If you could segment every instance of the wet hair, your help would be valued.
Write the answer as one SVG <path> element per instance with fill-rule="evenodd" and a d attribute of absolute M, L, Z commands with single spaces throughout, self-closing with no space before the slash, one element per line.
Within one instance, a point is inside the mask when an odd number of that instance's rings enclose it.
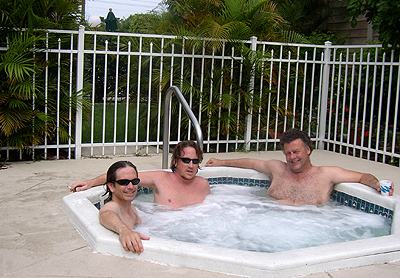
<path fill-rule="evenodd" d="M 117 171 L 123 168 L 130 167 L 134 169 L 136 173 L 137 176 L 139 174 L 135 165 L 128 161 L 118 161 L 114 163 L 108 168 L 107 175 L 106 183 L 113 183 L 116 181 L 117 175 Z M 106 203 L 112 200 L 112 193 L 108 186 L 106 186 L 106 192 L 102 195 L 104 196 L 108 194 L 108 196 L 105 200 L 104 203 Z"/>
<path fill-rule="evenodd" d="M 305 145 L 306 149 L 308 146 L 310 149 L 310 154 L 312 153 L 313 149 L 313 143 L 307 133 L 298 129 L 299 128 L 292 128 L 281 134 L 280 141 L 280 145 L 283 152 L 284 150 L 284 144 L 289 143 L 297 139 L 301 139 Z"/>
<path fill-rule="evenodd" d="M 203 159 L 203 152 L 200 147 L 196 142 L 187 140 L 185 141 L 179 142 L 174 149 L 171 160 L 171 164 L 170 168 L 174 173 L 176 169 L 175 163 L 181 156 L 182 151 L 187 147 L 191 147 L 195 149 L 197 155 L 199 160 L 199 163 L 201 163 Z"/>

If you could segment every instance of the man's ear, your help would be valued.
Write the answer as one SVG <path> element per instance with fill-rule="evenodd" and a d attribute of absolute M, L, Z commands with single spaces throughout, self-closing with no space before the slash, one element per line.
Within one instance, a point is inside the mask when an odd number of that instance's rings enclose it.
<path fill-rule="evenodd" d="M 115 184 L 110 182 L 108 182 L 107 185 L 110 191 L 113 192 L 114 192 L 115 188 Z"/>
<path fill-rule="evenodd" d="M 311 150 L 309 146 L 307 146 L 307 154 L 310 155 L 311 154 Z"/>

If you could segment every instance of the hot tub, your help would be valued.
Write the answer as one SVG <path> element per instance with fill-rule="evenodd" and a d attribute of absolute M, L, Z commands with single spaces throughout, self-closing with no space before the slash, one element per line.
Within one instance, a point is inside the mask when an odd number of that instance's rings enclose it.
<path fill-rule="evenodd" d="M 381 215 L 392 220 L 391 235 L 360 240 L 306 248 L 274 253 L 264 253 L 209 246 L 151 237 L 150 241 L 143 241 L 145 251 L 140 255 L 125 251 L 119 242 L 118 235 L 100 225 L 98 217 L 98 209 L 94 204 L 100 204 L 104 190 L 101 186 L 89 190 L 68 195 L 62 199 L 62 209 L 93 251 L 104 254 L 134 258 L 158 263 L 199 269 L 242 276 L 259 277 L 291 277 L 332 270 L 394 261 L 400 259 L 400 199 L 397 195 L 389 197 L 382 196 L 373 189 L 358 183 L 342 183 L 336 185 L 331 198 L 343 204 L 358 210 Z M 206 167 L 199 171 L 199 175 L 209 179 L 210 185 L 217 184 L 236 184 L 246 186 L 258 186 L 267 187 L 269 183 L 268 176 L 253 170 L 224 167 L 211 168 Z"/>

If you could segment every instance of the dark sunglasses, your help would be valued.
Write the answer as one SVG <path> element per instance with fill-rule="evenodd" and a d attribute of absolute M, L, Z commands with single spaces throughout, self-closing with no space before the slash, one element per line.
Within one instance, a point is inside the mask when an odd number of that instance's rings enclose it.
<path fill-rule="evenodd" d="M 192 160 L 193 164 L 197 164 L 199 163 L 199 159 L 182 158 L 180 158 L 183 163 L 188 164 L 189 164 Z"/>
<path fill-rule="evenodd" d="M 139 178 L 135 178 L 131 180 L 125 179 L 117 180 L 113 182 L 115 182 L 122 186 L 126 186 L 130 184 L 128 183 L 133 183 L 131 184 L 136 185 L 140 183 L 140 179 Z"/>

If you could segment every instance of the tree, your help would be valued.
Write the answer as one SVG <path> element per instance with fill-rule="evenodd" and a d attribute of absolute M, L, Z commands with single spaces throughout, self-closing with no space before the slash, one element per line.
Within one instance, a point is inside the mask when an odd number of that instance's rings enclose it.
<path fill-rule="evenodd" d="M 213 16 L 209 16 L 204 19 L 198 27 L 200 35 L 222 39 L 248 39 L 252 36 L 256 36 L 262 40 L 275 40 L 279 37 L 281 37 L 281 32 L 285 30 L 286 21 L 279 15 L 276 9 L 276 4 L 268 0 L 245 1 L 241 0 L 225 0 L 218 13 Z"/>
<path fill-rule="evenodd" d="M 2 29 L 2 34 L 5 30 L 29 28 L 30 30 L 42 28 L 72 29 L 76 29 L 78 25 L 80 17 L 80 7 L 81 1 L 77 0 L 12 0 L 14 1 L 6 0 L 0 0 L 0 25 Z"/>
<path fill-rule="evenodd" d="M 379 39 L 385 48 L 390 49 L 395 49 L 399 50 L 400 44 L 400 1 L 396 0 L 348 0 L 347 13 L 348 19 L 351 19 L 352 28 L 357 25 L 357 18 L 361 15 L 365 15 L 367 21 L 373 25 L 373 29 L 379 33 Z"/>
<path fill-rule="evenodd" d="M 19 149 L 24 149 L 29 146 L 40 144 L 46 138 L 51 141 L 56 133 L 62 138 L 67 139 L 68 135 L 65 129 L 70 123 L 68 113 L 69 105 L 75 108 L 76 102 L 68 94 L 68 84 L 61 83 L 60 93 L 57 95 L 57 71 L 60 67 L 61 74 L 69 74 L 69 66 L 67 60 L 62 61 L 60 65 L 50 59 L 46 60 L 44 55 L 38 50 L 43 44 L 43 31 L 35 29 L 52 28 L 59 28 L 76 29 L 80 18 L 79 7 L 80 1 L 74 0 L 28 0 L 12 1 L 0 0 L 0 27 L 3 35 L 1 40 L 4 45 L 7 38 L 7 51 L 0 53 L 0 146 L 8 146 Z M 47 96 L 43 94 L 43 82 L 37 78 L 45 67 L 48 67 Z M 59 127 L 57 130 L 56 109 L 57 100 L 59 104 Z M 43 113 L 45 106 L 48 113 Z"/>
<path fill-rule="evenodd" d="M 272 41 L 295 42 L 306 42 L 305 38 L 298 33 L 290 30 L 290 24 L 280 14 L 276 3 L 270 0 L 207 0 L 167 1 L 172 18 L 171 23 L 176 26 L 174 34 L 179 35 L 196 35 L 202 37 L 208 37 L 232 40 L 236 39 L 241 40 L 246 40 L 253 36 L 257 36 L 259 40 Z"/>
<path fill-rule="evenodd" d="M 169 6 L 170 24 L 175 27 L 170 29 L 176 35 L 185 37 L 185 52 L 195 51 L 201 53 L 205 41 L 205 53 L 210 55 L 224 51 L 225 56 L 241 56 L 231 65 L 216 61 L 214 70 L 210 64 L 204 72 L 204 83 L 211 85 L 200 92 L 197 88 L 190 86 L 190 68 L 183 71 L 181 91 L 184 95 L 190 93 L 197 94 L 201 101 L 192 110 L 200 109 L 206 116 L 201 118 L 203 127 L 207 127 L 207 131 L 211 137 L 222 136 L 218 138 L 233 136 L 242 137 L 246 119 L 249 114 L 259 119 L 265 127 L 274 121 L 273 116 L 268 117 L 266 112 L 269 108 L 280 113 L 286 113 L 290 115 L 290 111 L 285 111 L 285 103 L 277 98 L 283 99 L 284 94 L 277 94 L 277 90 L 274 85 L 270 91 L 268 86 L 251 88 L 252 78 L 258 79 L 263 78 L 264 85 L 269 82 L 270 70 L 264 63 L 266 53 L 270 53 L 268 49 L 253 51 L 241 40 L 248 40 L 255 35 L 259 40 L 268 41 L 295 42 L 308 42 L 303 36 L 290 28 L 290 24 L 280 14 L 276 3 L 270 0 L 184 0 L 170 1 L 166 0 Z M 184 63 L 193 66 L 193 72 L 200 71 L 202 67 L 200 59 L 192 64 Z M 195 75 L 193 84 L 200 84 Z M 168 76 L 168 69 L 164 67 L 165 72 L 164 76 Z M 215 38 L 217 39 L 204 40 L 200 38 Z M 267 133 L 267 127 L 260 133 Z M 163 80 L 162 84 L 168 84 L 167 80 Z M 236 51 L 231 52 L 234 45 Z M 271 107 L 267 107 L 269 103 L 273 103 Z M 215 134 L 218 129 L 221 134 Z M 232 72 L 241 74 L 231 75 Z M 178 108 L 173 106 L 171 111 Z M 280 89 L 284 88 L 283 83 Z"/>
<path fill-rule="evenodd" d="M 290 29 L 294 31 L 298 32 L 302 34 L 309 35 L 320 27 L 322 23 L 324 23 L 332 13 L 332 10 L 329 5 L 329 1 L 325 0 L 273 0 L 277 3 L 278 11 L 286 21 L 290 23 Z"/>

